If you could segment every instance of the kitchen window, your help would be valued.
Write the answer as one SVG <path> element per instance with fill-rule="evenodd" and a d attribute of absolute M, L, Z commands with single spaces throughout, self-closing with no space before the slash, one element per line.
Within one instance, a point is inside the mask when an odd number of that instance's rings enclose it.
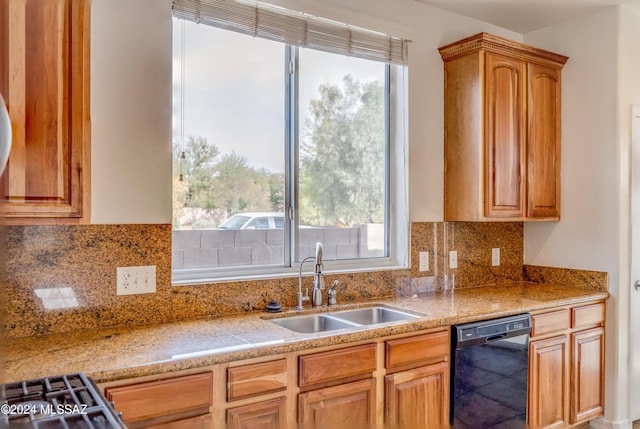
<path fill-rule="evenodd" d="M 174 58 L 173 225 L 173 283 L 198 283 L 230 278 L 290 275 L 297 272 L 301 259 L 314 253 L 316 241 L 323 244 L 325 270 L 346 271 L 406 266 L 408 245 L 406 154 L 406 40 L 259 3 L 238 3 L 228 0 L 175 0 L 173 27 Z"/>

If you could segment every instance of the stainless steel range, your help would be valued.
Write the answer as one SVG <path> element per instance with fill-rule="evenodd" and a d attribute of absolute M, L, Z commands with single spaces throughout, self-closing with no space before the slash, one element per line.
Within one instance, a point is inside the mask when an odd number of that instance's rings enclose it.
<path fill-rule="evenodd" d="M 78 428 L 97 429 L 126 429 L 119 416 L 102 395 L 93 381 L 82 373 L 71 374 L 0 385 L 0 427 L 31 428 L 57 428 L 74 429 Z"/>

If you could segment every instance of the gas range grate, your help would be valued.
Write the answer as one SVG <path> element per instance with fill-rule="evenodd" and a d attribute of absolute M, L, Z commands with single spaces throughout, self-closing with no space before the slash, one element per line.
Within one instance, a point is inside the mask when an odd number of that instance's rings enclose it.
<path fill-rule="evenodd" d="M 103 429 L 126 428 L 119 417 L 101 394 L 93 381 L 82 373 L 76 373 L 25 381 L 0 385 L 0 427 L 4 423 L 10 427 L 42 429 L 55 429 L 59 428 L 70 429 L 84 428 L 91 429 Z"/>

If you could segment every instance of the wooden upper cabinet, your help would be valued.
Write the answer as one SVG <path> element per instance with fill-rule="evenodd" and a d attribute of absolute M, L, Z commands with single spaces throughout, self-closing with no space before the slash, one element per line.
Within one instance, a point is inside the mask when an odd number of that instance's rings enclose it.
<path fill-rule="evenodd" d="M 445 90 L 444 106 L 445 116 L 445 186 L 444 221 L 537 220 L 558 220 L 560 215 L 560 119 L 561 69 L 568 58 L 485 33 L 481 33 L 439 49 L 444 62 Z"/>
<path fill-rule="evenodd" d="M 13 143 L 8 165 L 0 183 L 3 204 L 1 209 L 8 223 L 79 223 L 88 218 L 90 109 L 89 104 L 89 65 L 90 6 L 87 0 L 4 0 L 0 6 L 0 90 L 6 101 L 12 125 Z"/>

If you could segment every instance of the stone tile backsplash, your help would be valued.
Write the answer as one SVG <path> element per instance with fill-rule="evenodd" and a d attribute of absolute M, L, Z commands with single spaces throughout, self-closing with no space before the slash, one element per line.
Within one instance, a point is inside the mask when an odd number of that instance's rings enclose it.
<path fill-rule="evenodd" d="M 20 337 L 128 325 L 145 325 L 201 317 L 214 317 L 264 309 L 269 300 L 274 299 L 286 307 L 295 306 L 298 277 L 180 286 L 171 286 L 172 245 L 171 225 L 152 225 L 6 226 L 2 235 L 6 270 L 3 284 L 5 305 L 3 317 L 6 337 Z M 410 268 L 345 274 L 326 274 L 327 281 L 340 280 L 339 302 L 350 302 L 444 289 L 499 285 L 522 280 L 544 281 L 557 280 L 576 282 L 588 288 L 606 288 L 606 274 L 535 267 L 523 267 L 523 224 L 507 222 L 487 223 L 436 222 L 411 224 Z M 137 265 L 156 265 L 156 294 L 116 296 L 116 267 Z M 429 271 L 419 271 L 419 252 L 429 251 Z M 491 250 L 494 246 L 501 248 L 501 265 L 491 266 Z M 458 269 L 449 269 L 448 254 L 451 249 L 458 252 Z"/>

